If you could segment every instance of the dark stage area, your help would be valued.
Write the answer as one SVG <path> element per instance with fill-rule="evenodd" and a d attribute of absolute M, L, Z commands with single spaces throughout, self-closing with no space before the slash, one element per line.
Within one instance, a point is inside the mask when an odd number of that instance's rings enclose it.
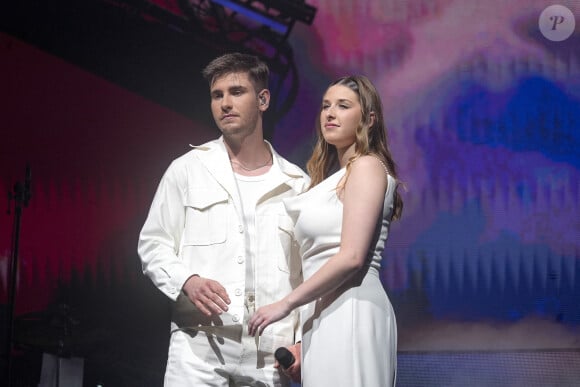
<path fill-rule="evenodd" d="M 15 326 L 12 376 L 13 386 L 26 387 L 38 386 L 41 375 L 43 355 L 49 354 L 61 358 L 63 362 L 78 359 L 82 359 L 83 386 L 161 386 L 165 366 L 168 338 L 169 312 L 168 303 L 146 279 L 128 284 L 111 284 L 101 280 L 89 287 L 81 277 L 62 290 L 62 295 L 44 311 L 23 314 L 16 317 Z M 61 376 L 68 368 L 61 366 Z"/>

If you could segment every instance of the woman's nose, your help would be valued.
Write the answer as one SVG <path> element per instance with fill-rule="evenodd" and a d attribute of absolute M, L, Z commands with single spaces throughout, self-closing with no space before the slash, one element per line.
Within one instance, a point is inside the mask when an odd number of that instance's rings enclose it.
<path fill-rule="evenodd" d="M 334 116 L 334 111 L 333 107 L 328 107 L 326 111 L 326 113 L 325 115 L 327 119 L 335 117 Z"/>

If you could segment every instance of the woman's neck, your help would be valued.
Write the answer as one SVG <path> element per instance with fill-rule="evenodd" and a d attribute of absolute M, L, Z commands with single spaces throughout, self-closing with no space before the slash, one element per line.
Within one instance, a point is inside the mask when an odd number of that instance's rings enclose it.
<path fill-rule="evenodd" d="M 340 168 L 344 168 L 347 164 L 350 159 L 355 155 L 355 145 L 353 142 L 353 144 L 347 147 L 339 149 L 337 149 L 338 163 L 339 161 Z"/>

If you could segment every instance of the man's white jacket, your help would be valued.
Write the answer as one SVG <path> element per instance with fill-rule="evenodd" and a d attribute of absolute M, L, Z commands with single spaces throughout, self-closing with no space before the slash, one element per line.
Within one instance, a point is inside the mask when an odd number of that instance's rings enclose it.
<path fill-rule="evenodd" d="M 237 331 L 244 320 L 246 241 L 239 194 L 223 139 L 223 137 L 199 146 L 173 161 L 160 181 L 147 218 L 141 231 L 138 245 L 143 271 L 163 293 L 173 300 L 172 329 L 212 331 L 217 325 Z M 270 146 L 273 156 L 275 182 L 256 204 L 256 233 L 254 267 L 255 272 L 256 308 L 280 300 L 302 281 L 301 263 L 296 246 L 292 242 L 292 221 L 285 211 L 281 199 L 302 193 L 310 183 L 308 177 L 300 168 L 281 157 Z M 217 281 L 224 286 L 231 300 L 228 311 L 213 319 L 203 316 L 181 291 L 184 282 L 194 274 Z M 266 328 L 260 339 L 260 351 L 273 352 L 277 347 L 293 344 L 298 338 L 298 314 L 295 310 L 288 317 Z"/>

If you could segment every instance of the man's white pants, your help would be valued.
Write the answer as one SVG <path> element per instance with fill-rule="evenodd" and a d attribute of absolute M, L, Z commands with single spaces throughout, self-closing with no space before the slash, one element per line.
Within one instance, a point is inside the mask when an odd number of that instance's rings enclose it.
<path fill-rule="evenodd" d="M 244 324 L 225 327 L 210 327 L 206 329 L 182 331 L 178 330 L 171 334 L 167 365 L 164 384 L 165 387 L 196 387 L 200 386 L 219 387 L 245 386 L 262 387 L 285 387 L 290 385 L 288 378 L 272 366 L 275 360 L 272 353 L 257 352 L 257 338 L 247 335 L 247 321 L 254 311 L 253 295 L 249 295 L 246 299 L 246 306 L 249 312 L 245 314 Z"/>

